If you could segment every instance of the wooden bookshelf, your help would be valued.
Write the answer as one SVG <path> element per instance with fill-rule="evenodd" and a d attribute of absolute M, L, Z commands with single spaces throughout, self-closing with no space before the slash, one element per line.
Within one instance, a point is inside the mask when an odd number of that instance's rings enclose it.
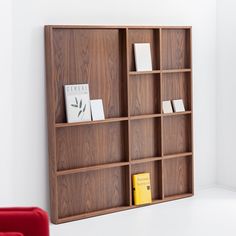
<path fill-rule="evenodd" d="M 144 172 L 150 172 L 153 204 L 189 197 L 193 195 L 193 143 L 192 78 L 191 27 L 125 26 L 57 26 L 45 26 L 45 38 L 47 81 L 48 129 L 49 164 L 51 211 L 51 221 L 57 224 L 134 208 L 131 178 L 133 174 Z M 79 83 L 89 83 L 90 99 L 102 98 L 106 120 L 75 123 L 67 123 L 63 85 Z M 153 71 L 139 72 L 135 70 L 133 43 L 150 43 L 153 67 Z M 162 100 L 183 99 L 186 108 L 186 112 L 162 114 Z"/>

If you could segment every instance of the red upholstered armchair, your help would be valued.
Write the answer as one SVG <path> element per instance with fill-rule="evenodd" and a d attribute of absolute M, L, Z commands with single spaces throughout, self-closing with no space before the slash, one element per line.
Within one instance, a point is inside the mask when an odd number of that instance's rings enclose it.
<path fill-rule="evenodd" d="M 46 212 L 39 208 L 33 207 L 31 208 L 0 208 L 0 236 L 49 236 L 49 227 L 48 216 Z"/>

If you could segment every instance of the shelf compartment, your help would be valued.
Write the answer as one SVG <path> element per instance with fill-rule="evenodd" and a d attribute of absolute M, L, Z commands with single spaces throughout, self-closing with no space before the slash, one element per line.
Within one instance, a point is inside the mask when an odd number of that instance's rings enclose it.
<path fill-rule="evenodd" d="M 98 211 L 105 211 L 114 208 L 129 206 L 129 188 L 128 184 L 129 180 L 128 169 L 127 167 L 116 167 L 118 168 L 99 170 L 85 173 L 81 173 L 73 175 L 62 176 L 58 177 L 58 192 L 60 193 L 58 196 L 58 203 L 59 207 L 58 212 L 59 219 L 62 218 L 71 217 L 79 215 L 88 214 Z"/>
<path fill-rule="evenodd" d="M 151 189 L 152 195 L 152 199 L 153 201 L 162 199 L 162 172 L 161 161 L 156 161 L 154 162 L 145 163 L 139 164 L 132 164 L 131 167 L 131 177 L 132 178 L 132 175 L 146 172 L 150 173 Z M 132 194 L 133 196 L 133 191 Z M 132 179 L 131 180 L 132 183 Z M 132 198 L 133 200 L 133 197 Z"/>
<path fill-rule="evenodd" d="M 59 171 L 97 165 L 107 164 L 119 162 L 124 162 L 128 160 L 127 152 L 128 146 L 128 122 L 124 121 L 123 122 L 119 122 L 100 124 L 89 126 L 83 126 L 69 127 L 65 129 L 57 129 L 56 137 L 57 159 L 57 170 Z M 104 143 L 106 145 L 101 145 Z"/>
<path fill-rule="evenodd" d="M 128 68 L 129 66 L 129 71 L 133 73 L 135 71 L 136 71 L 135 65 L 134 48 L 134 43 L 150 43 L 151 51 L 152 63 L 152 67 L 154 71 L 156 70 L 160 70 L 160 56 L 159 33 L 159 29 L 128 29 L 128 51 L 129 63 Z"/>
<path fill-rule="evenodd" d="M 129 82 L 130 90 L 129 94 L 130 98 L 130 115 L 133 116 L 143 115 L 150 114 L 156 114 L 161 113 L 160 99 L 160 75 L 155 75 L 149 74 L 151 75 L 138 75 L 134 77 L 130 78 Z"/>
<path fill-rule="evenodd" d="M 161 155 L 161 119 L 159 118 L 150 118 L 152 119 L 135 120 L 131 120 L 130 125 L 130 139 L 131 155 L 131 159 L 134 160 L 153 157 L 160 157 Z"/>
<path fill-rule="evenodd" d="M 55 115 L 56 123 L 65 123 L 66 121 L 64 90 L 63 86 L 69 84 L 78 84 L 87 83 L 89 84 L 90 96 L 91 99 L 102 99 L 104 108 L 105 117 L 110 118 L 127 116 L 128 112 L 126 108 L 127 100 L 127 81 L 126 50 L 126 29 L 53 29 L 53 45 L 54 59 L 53 64 L 55 71 L 54 79 L 55 97 Z"/>
<path fill-rule="evenodd" d="M 162 101 L 178 99 L 183 99 L 184 104 L 186 111 L 191 111 L 191 74 L 189 73 L 172 73 L 170 74 L 163 74 L 162 79 Z"/>
<path fill-rule="evenodd" d="M 177 158 L 173 159 L 163 160 L 163 164 L 164 186 L 164 195 L 166 199 L 171 198 L 175 199 L 175 195 L 187 194 L 187 195 L 191 194 L 193 190 L 192 187 L 192 158 L 183 157 L 181 158 Z"/>
<path fill-rule="evenodd" d="M 163 70 L 174 69 L 178 69 L 191 68 L 191 33 L 190 29 L 162 29 L 162 64 Z"/>
<path fill-rule="evenodd" d="M 55 127 L 58 128 L 62 128 L 78 126 L 87 125 L 93 125 L 106 123 L 110 123 L 123 121 L 127 121 L 128 119 L 128 117 L 121 117 L 117 118 L 109 118 L 104 120 L 92 121 L 79 122 L 71 123 L 59 123 L 55 124 Z"/>
<path fill-rule="evenodd" d="M 163 147 L 163 155 L 165 156 L 173 154 L 183 153 L 192 151 L 192 144 L 191 140 L 192 140 L 191 134 L 192 130 L 191 121 L 191 116 L 188 116 L 182 115 L 180 116 L 176 116 L 172 117 L 168 116 L 163 118 L 163 141 L 162 139 Z"/>

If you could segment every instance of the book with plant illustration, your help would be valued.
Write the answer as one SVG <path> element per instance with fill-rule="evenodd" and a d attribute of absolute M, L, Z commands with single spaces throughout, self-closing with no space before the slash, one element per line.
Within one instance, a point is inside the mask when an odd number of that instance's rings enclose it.
<path fill-rule="evenodd" d="M 64 86 L 65 96 L 66 110 L 67 118 L 67 122 L 69 123 L 85 121 L 91 121 L 91 114 L 90 103 L 89 88 L 88 84 L 78 84 L 74 85 L 66 85 Z"/>

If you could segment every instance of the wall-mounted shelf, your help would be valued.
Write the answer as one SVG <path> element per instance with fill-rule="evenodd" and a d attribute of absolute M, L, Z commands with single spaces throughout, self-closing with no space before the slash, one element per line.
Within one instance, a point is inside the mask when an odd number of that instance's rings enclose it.
<path fill-rule="evenodd" d="M 61 223 L 134 208 L 131 177 L 134 173 L 149 172 L 151 176 L 151 183 L 153 204 L 189 197 L 193 195 L 193 188 L 192 93 L 191 31 L 191 27 L 125 26 L 67 26 L 45 26 L 46 46 L 47 88 L 48 108 L 48 130 L 49 164 L 51 199 L 51 219 L 53 223 Z M 89 83 L 90 99 L 102 98 L 106 120 L 75 123 L 66 123 L 66 114 L 63 89 L 63 85 Z M 133 43 L 150 43 L 153 67 L 153 71 L 139 72 L 135 71 Z M 182 98 L 187 111 L 178 113 L 162 114 L 162 101 Z"/>

